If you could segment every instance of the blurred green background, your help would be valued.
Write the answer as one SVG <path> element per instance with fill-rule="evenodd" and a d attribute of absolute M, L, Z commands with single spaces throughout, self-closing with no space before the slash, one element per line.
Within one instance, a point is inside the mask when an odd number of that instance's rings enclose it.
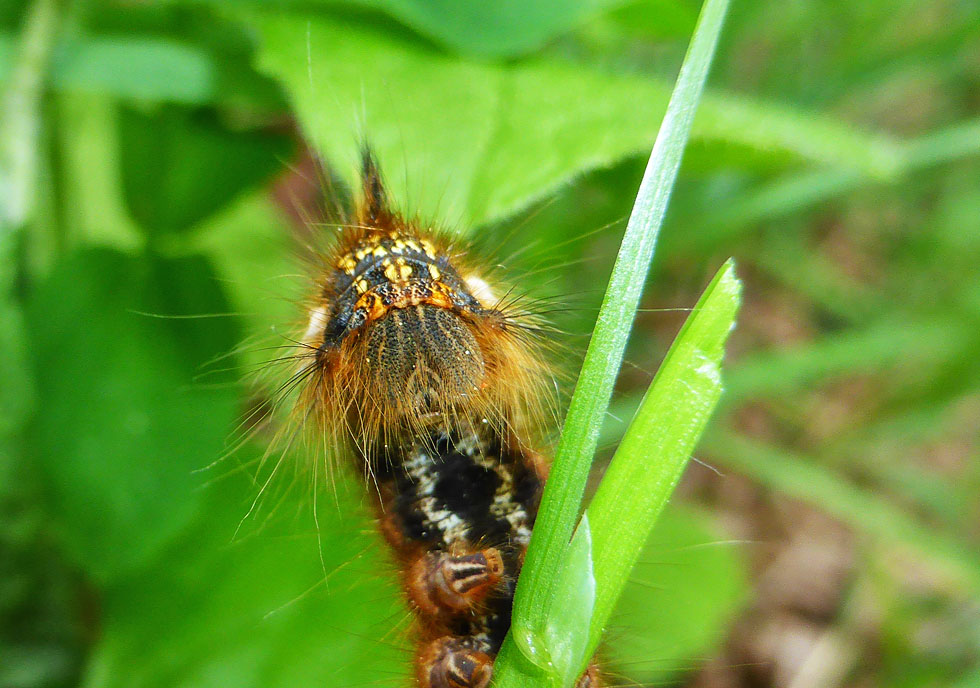
<path fill-rule="evenodd" d="M 9 0 L 0 7 L 0 555 L 0 688 L 395 686 L 406 683 L 410 621 L 356 479 L 311 487 L 300 457 L 262 462 L 268 431 L 237 447 L 241 424 L 270 397 L 252 375 L 295 330 L 309 245 L 334 230 L 304 223 L 322 207 L 311 148 L 326 162 L 329 196 L 343 199 L 361 140 L 372 142 L 399 208 L 472 238 L 524 292 L 553 296 L 568 378 L 574 377 L 652 141 L 699 9 L 691 0 L 516 0 L 467 4 L 442 0 L 71 2 Z M 730 347 L 723 406 L 644 555 L 601 657 L 613 685 L 789 688 L 980 686 L 980 150 L 980 4 L 970 0 L 735 0 L 685 159 L 604 436 L 602 466 L 691 304 L 722 260 L 736 256 L 746 301 Z"/>

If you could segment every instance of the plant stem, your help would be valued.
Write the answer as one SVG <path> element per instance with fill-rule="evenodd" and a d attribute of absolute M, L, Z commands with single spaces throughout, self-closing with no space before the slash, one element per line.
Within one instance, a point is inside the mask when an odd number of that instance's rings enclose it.
<path fill-rule="evenodd" d="M 560 570 L 579 516 L 581 500 L 602 425 L 627 342 L 689 133 L 728 5 L 728 0 L 706 0 L 650 157 L 635 202 L 570 405 L 516 593 L 512 631 L 511 635 L 528 659 L 544 667 L 545 658 L 534 656 L 543 634 L 555 592 L 554 573 Z"/>

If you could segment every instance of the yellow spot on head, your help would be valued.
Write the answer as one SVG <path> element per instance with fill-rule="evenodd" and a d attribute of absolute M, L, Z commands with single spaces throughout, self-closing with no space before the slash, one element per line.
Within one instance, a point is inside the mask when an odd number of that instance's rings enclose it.
<path fill-rule="evenodd" d="M 336 267 L 348 274 L 353 274 L 356 268 L 356 263 L 349 254 L 347 254 L 338 259 Z"/>

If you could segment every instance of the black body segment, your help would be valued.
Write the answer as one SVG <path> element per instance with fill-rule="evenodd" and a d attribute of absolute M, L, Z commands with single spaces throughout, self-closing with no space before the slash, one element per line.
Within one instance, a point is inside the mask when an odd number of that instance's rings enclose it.
<path fill-rule="evenodd" d="M 405 449 L 397 448 L 378 454 L 374 471 L 383 495 L 390 496 L 385 505 L 386 516 L 402 538 L 401 549 L 423 548 L 431 552 L 465 552 L 493 548 L 500 552 L 504 569 L 503 579 L 484 601 L 481 615 L 463 614 L 449 622 L 454 635 L 468 643 L 468 647 L 492 655 L 496 654 L 509 627 L 513 593 L 523 554 L 529 540 L 543 484 L 530 461 L 522 451 L 508 447 L 493 430 L 484 426 L 482 433 L 471 432 L 461 436 L 438 432 L 426 440 Z"/>

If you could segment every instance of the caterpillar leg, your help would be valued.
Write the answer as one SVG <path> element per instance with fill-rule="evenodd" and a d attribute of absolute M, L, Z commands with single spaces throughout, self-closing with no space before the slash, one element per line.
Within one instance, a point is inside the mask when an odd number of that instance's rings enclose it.
<path fill-rule="evenodd" d="M 434 615 L 440 612 L 456 612 L 468 609 L 481 600 L 501 581 L 504 575 L 504 563 L 500 552 L 495 548 L 487 548 L 470 554 L 454 555 L 447 552 L 435 552 L 424 555 L 412 567 L 409 574 L 409 593 L 421 611 Z"/>
<path fill-rule="evenodd" d="M 466 647 L 460 639 L 452 636 L 445 636 L 434 641 L 424 648 L 418 659 L 417 670 L 420 688 L 485 688 L 489 685 L 492 675 L 492 658 L 485 653 Z"/>
<path fill-rule="evenodd" d="M 418 659 L 418 680 L 421 688 L 487 688 L 492 677 L 493 658 L 483 652 L 466 647 L 463 640 L 457 637 L 445 636 L 434 641 L 424 648 Z M 576 684 L 574 688 L 602 688 L 598 667 L 592 663 Z"/>

